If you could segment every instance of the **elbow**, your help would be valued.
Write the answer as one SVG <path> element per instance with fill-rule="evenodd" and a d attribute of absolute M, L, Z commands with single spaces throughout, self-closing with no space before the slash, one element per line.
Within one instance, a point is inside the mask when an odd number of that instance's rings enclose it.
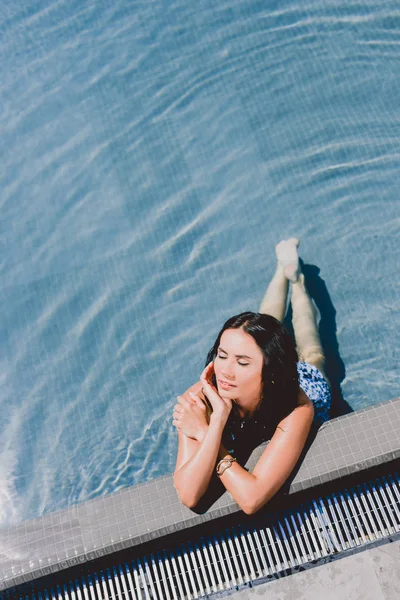
<path fill-rule="evenodd" d="M 193 490 L 188 489 L 186 486 L 178 484 L 174 476 L 174 486 L 176 490 L 179 499 L 181 503 L 185 506 L 190 509 L 195 509 L 199 502 L 200 498 L 197 494 L 193 493 Z"/>
<path fill-rule="evenodd" d="M 198 500 L 195 498 L 182 499 L 180 498 L 182 503 L 185 506 L 189 509 L 192 510 L 194 510 L 198 504 Z"/>
<path fill-rule="evenodd" d="M 242 511 L 247 515 L 252 515 L 256 513 L 262 506 L 255 503 L 248 503 L 242 506 L 241 507 Z"/>
<path fill-rule="evenodd" d="M 250 499 L 241 505 L 240 506 L 240 507 L 244 513 L 248 515 L 252 515 L 256 513 L 262 508 L 263 508 L 270 498 L 265 496 L 261 498 L 254 498 Z"/>
<path fill-rule="evenodd" d="M 195 510 L 198 504 L 199 504 L 200 498 L 197 498 L 197 497 L 190 494 L 186 494 L 178 492 L 178 497 L 182 504 L 188 508 L 188 509 Z"/>

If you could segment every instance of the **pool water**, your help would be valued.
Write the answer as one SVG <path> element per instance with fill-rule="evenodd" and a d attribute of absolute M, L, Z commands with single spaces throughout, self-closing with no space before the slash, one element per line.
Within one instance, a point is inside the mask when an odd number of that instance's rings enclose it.
<path fill-rule="evenodd" d="M 1 367 L 0 525 L 6 526 L 172 472 L 178 443 L 170 420 L 174 398 L 198 378 L 217 332 L 227 317 L 245 310 L 257 310 L 274 267 L 274 246 L 281 238 L 300 236 L 301 252 L 323 319 L 321 327 L 337 395 L 345 399 L 339 410 L 356 410 L 399 395 L 399 379 L 395 350 L 398 346 L 400 134 L 400 18 L 398 2 L 288 1 L 163 2 L 0 0 L 0 116 L 1 240 Z"/>

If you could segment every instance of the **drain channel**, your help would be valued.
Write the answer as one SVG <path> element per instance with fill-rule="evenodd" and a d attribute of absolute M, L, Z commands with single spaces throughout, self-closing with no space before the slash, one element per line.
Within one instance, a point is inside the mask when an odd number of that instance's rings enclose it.
<path fill-rule="evenodd" d="M 400 482 L 398 474 L 394 473 L 304 503 L 293 508 L 284 510 L 264 518 L 251 527 L 246 523 L 235 525 L 213 535 L 202 537 L 167 550 L 161 550 L 145 556 L 95 572 L 49 589 L 40 586 L 29 596 L 13 596 L 25 600 L 195 600 L 276 574 L 282 571 L 295 567 L 394 535 L 400 531 Z"/>

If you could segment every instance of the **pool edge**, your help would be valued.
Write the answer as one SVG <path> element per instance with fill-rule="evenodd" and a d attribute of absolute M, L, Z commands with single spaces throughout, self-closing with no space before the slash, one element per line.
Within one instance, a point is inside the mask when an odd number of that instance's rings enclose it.
<path fill-rule="evenodd" d="M 198 515 L 181 505 L 174 490 L 172 476 L 166 476 L 73 506 L 15 526 L 0 532 L 0 591 L 20 584 L 151 540 L 155 538 L 197 525 L 240 510 L 226 492 L 207 513 Z M 288 493 L 292 494 L 395 459 L 400 457 L 400 396 L 391 400 L 331 420 L 320 429 L 291 483 Z M 264 445 L 254 451 L 247 465 L 251 469 L 263 450 Z"/>

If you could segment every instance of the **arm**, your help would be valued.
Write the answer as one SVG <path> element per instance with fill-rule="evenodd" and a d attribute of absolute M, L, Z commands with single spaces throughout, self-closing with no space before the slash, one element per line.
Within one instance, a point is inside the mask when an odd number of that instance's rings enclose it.
<path fill-rule="evenodd" d="M 201 381 L 194 385 L 182 396 L 178 397 L 179 404 L 175 405 L 173 423 L 178 429 L 178 453 L 174 478 L 174 484 L 182 503 L 191 508 L 195 507 L 208 488 L 220 449 L 222 434 L 231 409 L 232 401 L 224 401 L 220 398 L 218 403 L 212 407 L 212 414 L 206 405 L 203 395 L 200 391 L 205 382 L 203 375 L 206 369 L 203 372 Z"/>
<path fill-rule="evenodd" d="M 299 387 L 298 400 L 298 406 L 286 417 L 279 423 L 271 440 L 255 467 L 253 473 L 249 473 L 236 462 L 226 469 L 220 478 L 222 483 L 244 512 L 251 514 L 257 511 L 273 497 L 287 479 L 298 461 L 307 439 L 314 416 L 314 408 L 312 403 L 303 391 Z M 209 380 L 213 370 L 212 363 L 203 372 L 201 380 L 205 392 L 214 410 L 228 400 L 222 398 Z M 225 448 L 221 445 L 218 456 L 219 460 L 225 457 L 230 457 Z"/>
<path fill-rule="evenodd" d="M 178 451 L 177 464 L 174 476 L 174 484 L 180 499 L 183 504 L 190 508 L 194 508 L 207 489 L 216 464 L 217 457 L 220 447 L 222 434 L 224 425 L 218 420 L 211 416 L 209 425 L 202 442 L 188 438 L 183 432 L 178 431 Z"/>
<path fill-rule="evenodd" d="M 257 463 L 252 473 L 248 472 L 235 462 L 223 474 L 220 479 L 227 490 L 245 513 L 251 514 L 257 511 L 270 500 L 286 481 L 296 464 L 303 449 L 309 433 L 314 414 L 313 404 L 301 389 L 299 395 L 299 405 L 284 419 L 280 422 L 270 442 Z M 225 456 L 230 456 L 222 446 L 219 455 L 219 460 Z"/>

